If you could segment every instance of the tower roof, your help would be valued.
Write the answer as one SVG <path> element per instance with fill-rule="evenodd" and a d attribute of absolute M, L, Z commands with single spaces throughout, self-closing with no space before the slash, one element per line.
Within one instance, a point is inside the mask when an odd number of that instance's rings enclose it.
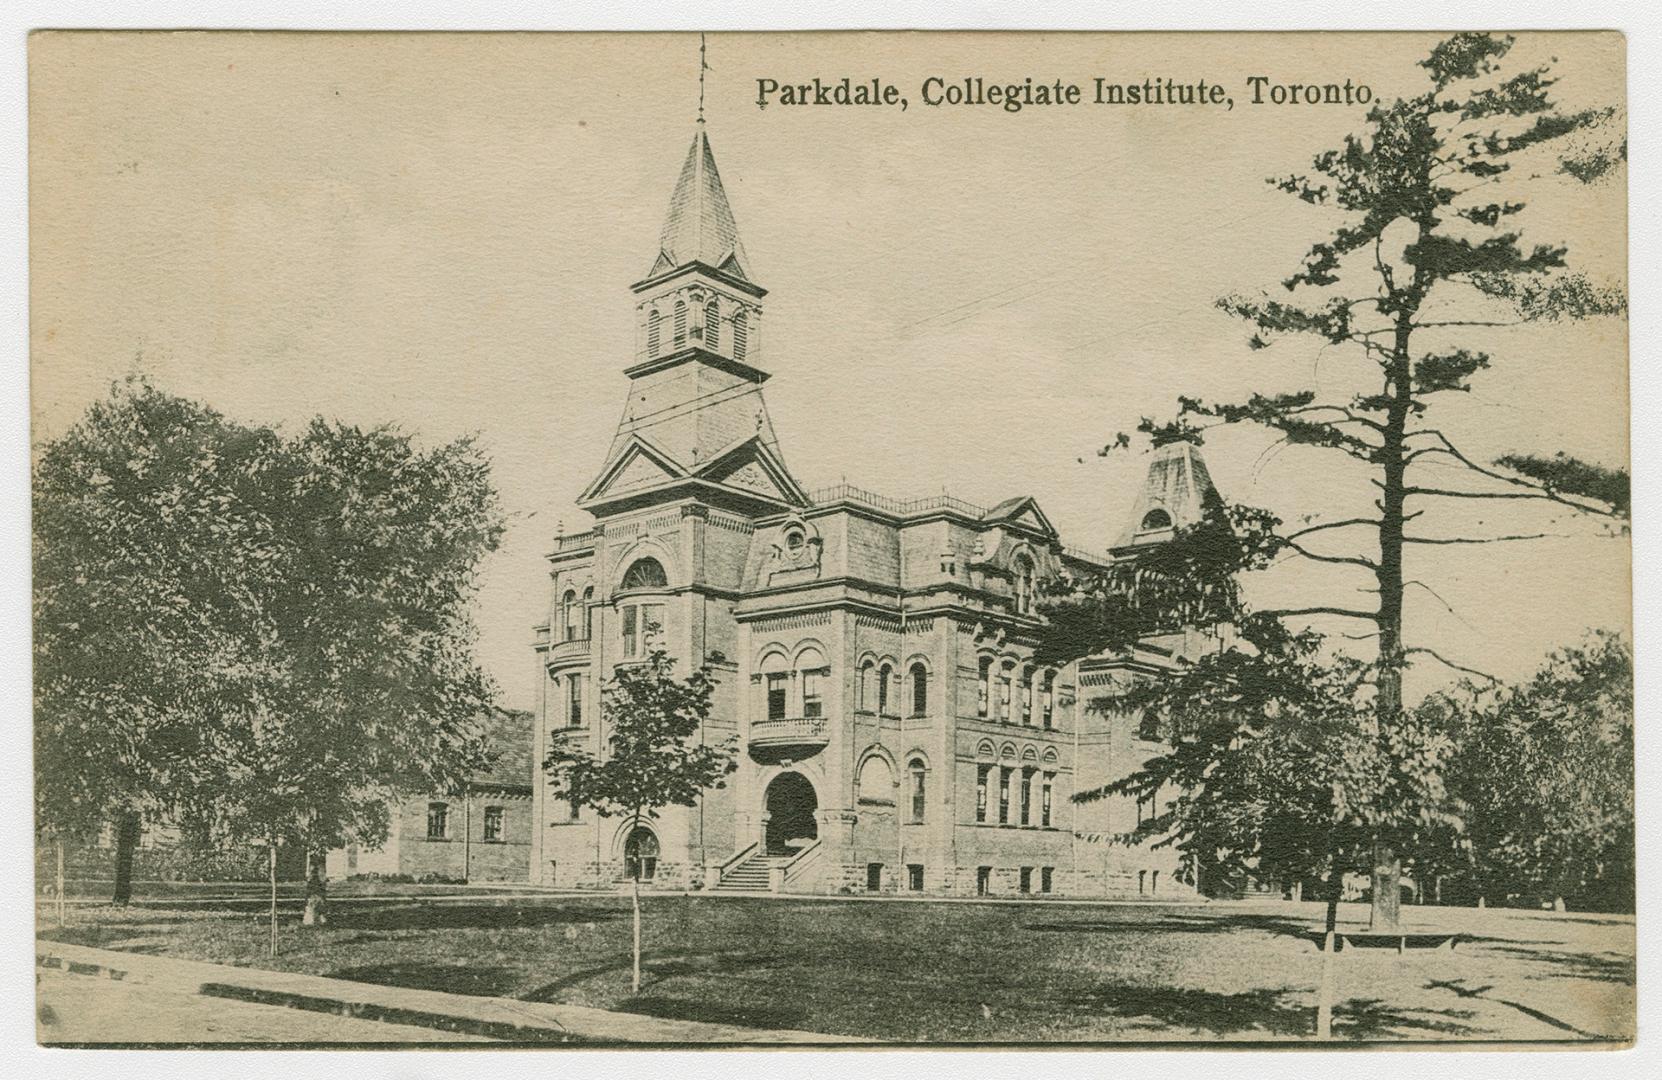
<path fill-rule="evenodd" d="M 738 236 L 736 222 L 721 181 L 702 119 L 700 119 L 676 184 L 660 236 L 659 251 L 647 278 L 654 278 L 670 270 L 697 263 L 750 283 L 749 259 Z"/>
<path fill-rule="evenodd" d="M 1155 448 L 1151 453 L 1146 476 L 1115 549 L 1129 548 L 1170 539 L 1175 530 L 1197 524 L 1209 509 L 1222 503 L 1198 446 L 1186 441 L 1178 441 Z"/>

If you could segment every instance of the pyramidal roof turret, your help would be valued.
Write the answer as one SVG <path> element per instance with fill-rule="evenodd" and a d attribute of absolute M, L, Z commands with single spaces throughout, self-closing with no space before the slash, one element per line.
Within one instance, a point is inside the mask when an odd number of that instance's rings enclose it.
<path fill-rule="evenodd" d="M 670 201 L 668 212 L 660 236 L 658 254 L 646 278 L 650 280 L 676 269 L 697 264 L 753 286 L 748 256 L 739 237 L 736 221 L 722 183 L 702 118 L 700 118 Z"/>
<path fill-rule="evenodd" d="M 1208 511 L 1222 502 L 1199 448 L 1189 441 L 1176 441 L 1158 447 L 1150 452 L 1147 472 L 1126 526 L 1112 550 L 1118 553 L 1171 539 L 1177 529 L 1194 525 L 1203 519 Z"/>

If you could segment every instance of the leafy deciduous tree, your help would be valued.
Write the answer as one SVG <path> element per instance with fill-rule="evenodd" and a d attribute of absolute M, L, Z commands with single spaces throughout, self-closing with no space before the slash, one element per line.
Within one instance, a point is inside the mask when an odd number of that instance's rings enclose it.
<path fill-rule="evenodd" d="M 655 812 L 670 806 L 694 806 L 705 790 L 720 787 L 737 766 L 731 744 L 710 744 L 699 740 L 710 711 L 714 682 L 707 669 L 701 667 L 684 678 L 675 677 L 673 662 L 663 650 L 654 648 L 644 663 L 621 666 L 603 689 L 601 724 L 608 737 L 604 753 L 598 755 L 563 741 L 557 731 L 544 763 L 554 794 L 572 804 L 626 819 L 630 831 L 648 821 Z M 630 877 L 633 918 L 633 991 L 639 993 L 641 983 L 641 936 L 640 875 L 638 867 Z"/>

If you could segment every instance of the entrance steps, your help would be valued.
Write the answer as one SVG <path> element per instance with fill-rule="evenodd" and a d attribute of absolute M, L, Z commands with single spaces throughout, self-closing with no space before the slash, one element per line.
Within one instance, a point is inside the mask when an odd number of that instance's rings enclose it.
<path fill-rule="evenodd" d="M 791 855 L 774 856 L 758 853 L 725 871 L 714 890 L 722 892 L 770 892 L 771 871 L 775 866 L 790 861 Z"/>

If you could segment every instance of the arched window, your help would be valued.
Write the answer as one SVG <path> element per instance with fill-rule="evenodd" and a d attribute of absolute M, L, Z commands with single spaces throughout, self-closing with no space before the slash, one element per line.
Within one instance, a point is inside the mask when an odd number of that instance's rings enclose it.
<path fill-rule="evenodd" d="M 928 706 L 928 670 L 922 662 L 915 662 L 910 669 L 911 697 L 911 716 L 916 717 L 927 716 Z"/>
<path fill-rule="evenodd" d="M 796 665 L 800 680 L 801 692 L 801 715 L 806 718 L 817 718 L 824 716 L 824 686 L 830 670 L 823 656 L 816 648 L 806 648 L 797 656 Z"/>
<path fill-rule="evenodd" d="M 563 596 L 561 606 L 562 640 L 571 641 L 576 639 L 579 625 L 579 617 L 577 601 L 577 595 L 575 590 L 567 590 Z"/>
<path fill-rule="evenodd" d="M 926 769 L 922 760 L 913 758 L 908 765 L 908 773 L 910 781 L 910 822 L 915 823 L 924 823 L 926 810 Z"/>
<path fill-rule="evenodd" d="M 1140 527 L 1142 531 L 1152 531 L 1172 528 L 1172 517 L 1163 509 L 1156 508 L 1150 510 L 1143 518 Z"/>
<path fill-rule="evenodd" d="M 1034 566 L 1031 560 L 1024 556 L 1017 558 L 1015 565 L 1016 607 L 1019 613 L 1027 614 L 1033 611 L 1035 575 Z"/>
<path fill-rule="evenodd" d="M 979 677 L 977 695 L 977 716 L 984 718 L 988 717 L 990 706 L 992 657 L 982 656 L 979 661 Z"/>
<path fill-rule="evenodd" d="M 656 837 L 648 828 L 636 827 L 629 835 L 625 844 L 625 876 L 632 880 L 650 881 L 654 878 L 656 865 L 659 854 L 659 845 Z"/>
<path fill-rule="evenodd" d="M 644 557 L 633 562 L 623 576 L 620 588 L 625 591 L 637 589 L 664 588 L 668 585 L 667 576 L 661 564 L 655 558 Z"/>
<path fill-rule="evenodd" d="M 1034 722 L 1034 695 L 1033 672 L 1031 668 L 1023 667 L 1021 675 L 1021 694 L 1022 724 L 1030 727 Z"/>
<path fill-rule="evenodd" d="M 877 712 L 881 715 L 890 715 L 890 687 L 893 671 L 886 663 L 877 670 Z"/>
<path fill-rule="evenodd" d="M 859 801 L 863 803 L 873 803 L 893 805 L 894 800 L 893 783 L 893 775 L 888 763 L 884 758 L 876 754 L 872 754 L 865 759 L 860 768 L 859 775 Z"/>
<path fill-rule="evenodd" d="M 998 682 L 998 695 L 996 705 L 998 719 L 1004 723 L 1010 723 L 1012 719 L 1012 689 L 1014 669 L 1014 662 L 1007 662 L 1001 670 Z"/>
<path fill-rule="evenodd" d="M 761 662 L 761 681 L 764 698 L 762 714 L 769 720 L 782 720 L 788 715 L 789 673 L 784 655 L 778 652 L 771 652 Z"/>
<path fill-rule="evenodd" d="M 704 340 L 705 346 L 712 350 L 718 349 L 720 341 L 720 313 L 718 303 L 712 299 L 705 307 Z"/>
<path fill-rule="evenodd" d="M 876 693 L 876 667 L 873 661 L 868 660 L 861 665 L 858 675 L 857 696 L 857 709 L 869 712 L 875 710 L 877 700 Z"/>
<path fill-rule="evenodd" d="M 687 306 L 685 302 L 677 299 L 673 311 L 673 344 L 675 348 L 680 348 L 685 344 L 687 333 Z"/>
<path fill-rule="evenodd" d="M 581 616 L 582 638 L 587 639 L 592 638 L 592 615 L 591 606 L 594 594 L 593 586 L 585 587 L 582 596 L 582 612 Z"/>
<path fill-rule="evenodd" d="M 1054 684 L 1055 672 L 1047 670 L 1043 676 L 1041 692 L 1042 720 L 1042 727 L 1050 730 L 1053 726 Z"/>
<path fill-rule="evenodd" d="M 732 320 L 732 354 L 734 359 L 741 360 L 745 358 L 747 346 L 747 314 L 742 308 L 734 313 Z"/>
<path fill-rule="evenodd" d="M 661 314 L 654 309 L 648 316 L 647 329 L 647 348 L 649 356 L 655 356 L 659 353 L 661 342 Z"/>

